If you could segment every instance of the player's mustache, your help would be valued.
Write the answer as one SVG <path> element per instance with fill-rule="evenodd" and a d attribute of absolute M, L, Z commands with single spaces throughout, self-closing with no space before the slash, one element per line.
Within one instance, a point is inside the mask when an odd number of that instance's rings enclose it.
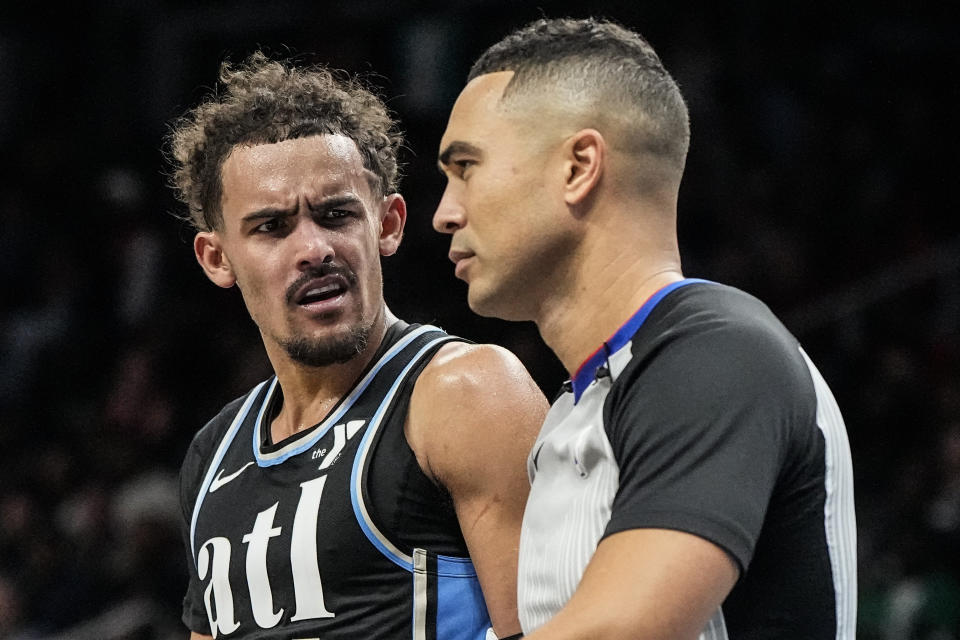
<path fill-rule="evenodd" d="M 355 273 L 347 267 L 328 263 L 322 263 L 318 265 L 309 267 L 287 288 L 286 295 L 287 302 L 292 304 L 298 292 L 301 288 L 312 280 L 331 275 L 339 275 L 352 287 L 357 283 L 358 279 Z"/>

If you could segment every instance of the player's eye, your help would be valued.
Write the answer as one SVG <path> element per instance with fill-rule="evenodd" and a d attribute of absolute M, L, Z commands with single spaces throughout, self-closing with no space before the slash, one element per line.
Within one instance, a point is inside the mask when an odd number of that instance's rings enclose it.
<path fill-rule="evenodd" d="M 356 212 L 350 209 L 340 208 L 324 209 L 318 212 L 315 219 L 318 224 L 322 224 L 330 226 L 337 226 L 347 224 L 358 216 Z"/>
<path fill-rule="evenodd" d="M 253 229 L 253 233 L 273 233 L 281 229 L 282 225 L 282 221 L 278 218 L 271 218 L 258 225 Z"/>

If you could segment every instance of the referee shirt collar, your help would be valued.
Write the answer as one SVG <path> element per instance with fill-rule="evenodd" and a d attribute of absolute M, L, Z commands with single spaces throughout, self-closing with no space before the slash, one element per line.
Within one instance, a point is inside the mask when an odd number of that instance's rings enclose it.
<path fill-rule="evenodd" d="M 648 316 L 661 300 L 674 290 L 690 284 L 711 282 L 703 279 L 688 278 L 664 286 L 649 297 L 639 309 L 607 340 L 600 345 L 580 366 L 572 378 L 564 384 L 564 390 L 574 392 L 574 403 L 578 402 L 583 393 L 594 380 L 610 375 L 608 358 L 627 344 L 642 325 Z"/>

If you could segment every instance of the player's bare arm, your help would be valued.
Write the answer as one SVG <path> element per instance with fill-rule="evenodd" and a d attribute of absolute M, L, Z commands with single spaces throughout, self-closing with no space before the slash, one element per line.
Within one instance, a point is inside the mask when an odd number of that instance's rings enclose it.
<path fill-rule="evenodd" d="M 191 632 L 189 640 L 213 640 L 213 637 L 209 635 L 202 635 L 195 632 Z"/>
<path fill-rule="evenodd" d="M 477 571 L 494 630 L 500 638 L 520 632 L 516 600 L 516 582 L 520 527 L 529 485 L 526 469 L 526 459 L 548 408 L 548 403 L 519 360 L 507 350 L 496 346 L 450 343 L 441 349 L 418 379 L 412 396 L 407 423 L 407 437 L 425 473 L 450 492 L 470 555 Z"/>
<path fill-rule="evenodd" d="M 679 531 L 656 529 L 635 529 L 612 534 L 601 542 L 586 569 L 581 582 L 571 599 L 557 615 L 531 635 L 526 636 L 527 640 L 565 640 L 595 638 L 610 640 L 696 640 L 734 585 L 739 573 L 736 563 L 724 550 L 703 538 Z"/>

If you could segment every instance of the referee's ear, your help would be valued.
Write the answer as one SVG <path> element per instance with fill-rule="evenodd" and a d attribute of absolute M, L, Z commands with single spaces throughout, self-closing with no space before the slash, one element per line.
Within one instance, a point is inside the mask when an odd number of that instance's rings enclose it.
<path fill-rule="evenodd" d="M 196 258 L 209 279 L 218 286 L 225 288 L 230 288 L 236 284 L 236 278 L 227 256 L 223 250 L 221 239 L 216 231 L 198 232 L 194 240 L 194 247 Z"/>
<path fill-rule="evenodd" d="M 589 200 L 600 182 L 604 171 L 607 152 L 604 137 L 598 130 L 588 128 L 580 130 L 568 138 L 563 145 L 565 178 L 564 189 L 564 199 L 569 206 L 578 206 Z"/>

